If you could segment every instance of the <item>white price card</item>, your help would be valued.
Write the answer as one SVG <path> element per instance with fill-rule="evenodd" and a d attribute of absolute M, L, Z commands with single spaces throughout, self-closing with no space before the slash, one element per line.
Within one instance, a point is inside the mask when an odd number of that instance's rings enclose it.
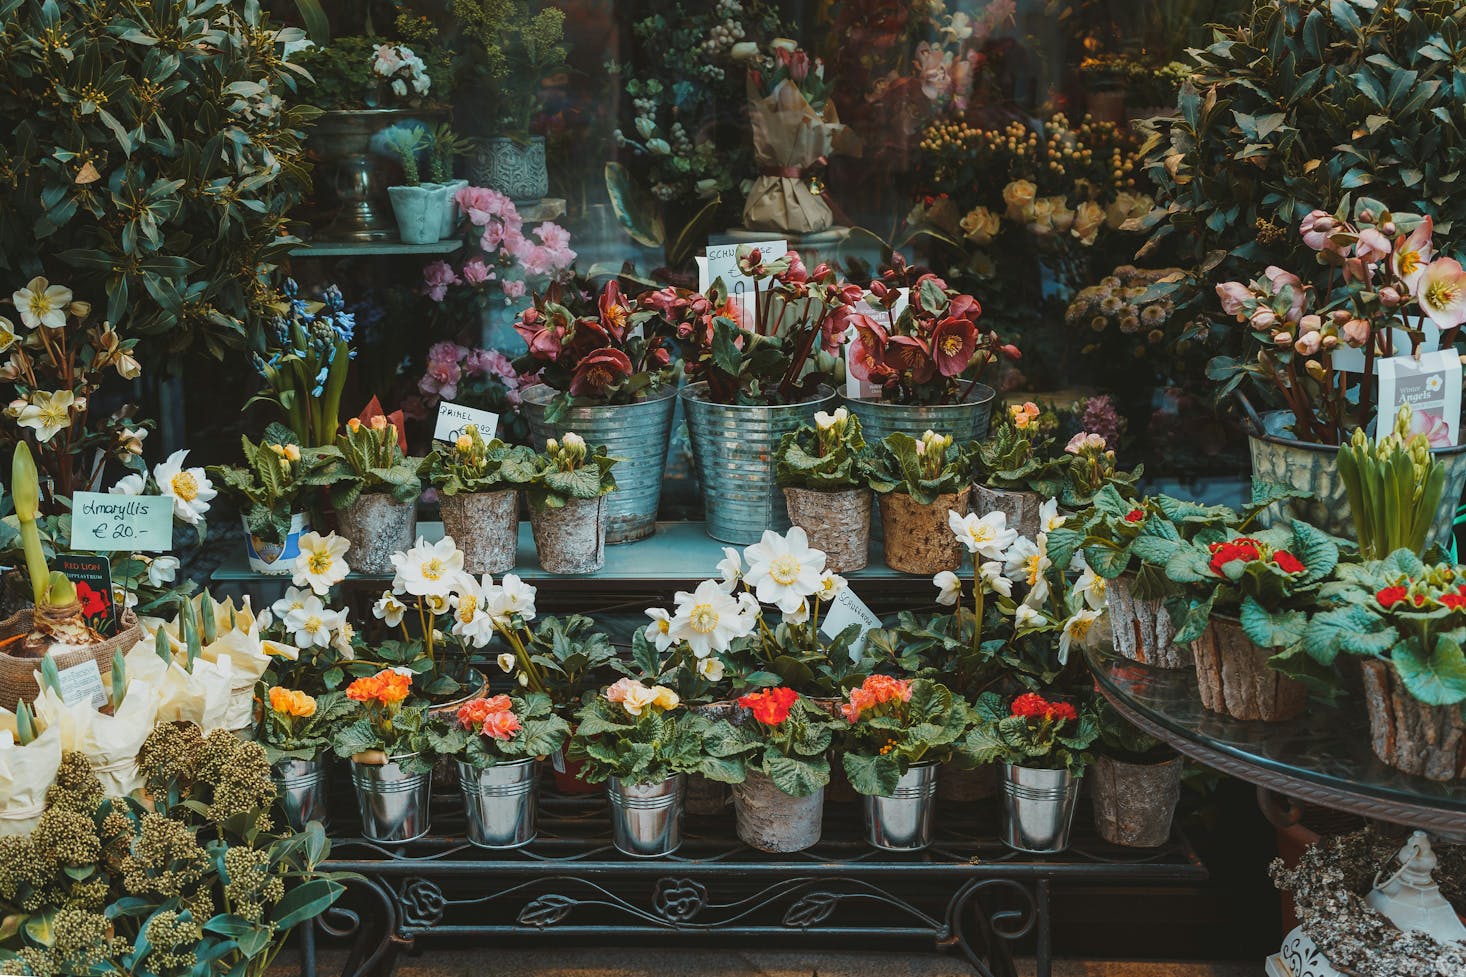
<path fill-rule="evenodd" d="M 695 257 L 699 272 L 699 289 L 705 294 L 715 281 L 721 278 L 727 288 L 730 295 L 746 311 L 752 311 L 753 279 L 741 274 L 737 264 L 737 254 L 740 247 L 751 247 L 760 250 L 762 259 L 767 262 L 779 259 L 789 253 L 786 240 L 763 241 L 709 246 L 706 255 Z"/>
<path fill-rule="evenodd" d="M 449 402 L 444 400 L 439 407 L 433 439 L 451 444 L 461 436 L 468 425 L 476 425 L 480 436 L 486 441 L 493 439 L 496 434 L 499 414 Z"/>
<path fill-rule="evenodd" d="M 857 661 L 862 657 L 868 632 L 881 626 L 881 619 L 847 586 L 838 593 L 825 611 L 825 615 L 820 627 L 821 633 L 832 639 L 854 623 L 861 627 L 857 637 L 851 644 L 849 650 L 852 661 Z"/>

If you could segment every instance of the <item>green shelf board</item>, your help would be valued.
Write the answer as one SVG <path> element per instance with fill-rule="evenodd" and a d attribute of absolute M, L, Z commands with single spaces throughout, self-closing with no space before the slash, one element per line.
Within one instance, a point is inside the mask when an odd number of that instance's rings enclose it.
<path fill-rule="evenodd" d="M 604 568 L 590 575 L 551 575 L 539 567 L 529 522 L 520 523 L 515 574 L 528 581 L 589 581 L 656 585 L 674 582 L 694 582 L 718 576 L 716 565 L 723 557 L 724 544 L 707 536 L 703 522 L 658 522 L 653 536 L 635 542 L 606 546 Z M 926 593 L 933 588 L 928 577 L 904 574 L 886 567 L 880 557 L 880 544 L 873 541 L 869 566 L 845 576 L 855 583 L 881 581 L 888 587 L 899 585 Z M 258 574 L 250 569 L 241 549 L 224 560 L 211 576 L 215 582 L 282 581 L 283 577 Z M 418 535 L 430 542 L 443 538 L 441 522 L 419 522 Z M 392 575 L 361 575 L 354 573 L 346 581 L 379 582 L 390 580 Z M 349 565 L 352 555 L 348 552 L 346 558 Z"/>
<path fill-rule="evenodd" d="M 421 255 L 425 256 L 450 254 L 463 249 L 463 241 L 457 238 L 429 244 L 406 244 L 396 241 L 355 242 L 347 241 L 323 241 L 303 244 L 291 250 L 291 256 L 311 258 L 410 255 Z"/>

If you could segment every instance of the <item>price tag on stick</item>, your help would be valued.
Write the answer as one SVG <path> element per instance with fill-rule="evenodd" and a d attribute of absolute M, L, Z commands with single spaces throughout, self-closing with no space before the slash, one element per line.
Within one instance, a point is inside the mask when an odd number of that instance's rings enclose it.
<path fill-rule="evenodd" d="M 439 408 L 433 439 L 453 445 L 464 432 L 464 428 L 471 424 L 477 426 L 480 437 L 487 441 L 495 437 L 499 416 L 491 412 L 443 401 Z"/>
<path fill-rule="evenodd" d="M 84 552 L 166 552 L 172 548 L 173 499 L 166 496 L 129 495 L 77 492 L 72 498 L 71 549 Z"/>
<path fill-rule="evenodd" d="M 825 612 L 825 617 L 820 623 L 820 632 L 832 640 L 852 624 L 858 624 L 860 628 L 858 635 L 848 648 L 852 661 L 857 661 L 862 657 L 868 631 L 881 626 L 880 618 L 858 597 L 850 587 L 846 586 L 834 598 Z"/>

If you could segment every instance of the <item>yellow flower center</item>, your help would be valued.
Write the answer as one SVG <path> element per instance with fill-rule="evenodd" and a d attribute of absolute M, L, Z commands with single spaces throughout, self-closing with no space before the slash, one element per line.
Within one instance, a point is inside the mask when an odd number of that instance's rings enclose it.
<path fill-rule="evenodd" d="M 1426 289 L 1426 295 L 1431 305 L 1438 309 L 1448 308 L 1456 304 L 1460 298 L 1460 289 L 1455 282 L 1436 281 L 1429 284 Z"/>
<path fill-rule="evenodd" d="M 196 477 L 186 471 L 181 471 L 172 478 L 172 486 L 175 496 L 189 503 L 197 498 L 199 486 Z"/>
<path fill-rule="evenodd" d="M 699 634 L 711 633 L 716 627 L 719 621 L 719 615 L 711 603 L 700 603 L 693 607 L 689 616 L 689 626 Z"/>
<path fill-rule="evenodd" d="M 1033 586 L 1037 581 L 1040 575 L 1041 559 L 1039 554 L 1035 553 L 1026 558 L 1024 564 L 1028 585 Z"/>
<path fill-rule="evenodd" d="M 1094 623 L 1093 619 L 1087 618 L 1079 618 L 1071 623 L 1069 629 L 1071 636 L 1077 640 L 1083 641 Z"/>
<path fill-rule="evenodd" d="M 308 558 L 308 566 L 311 574 L 320 574 L 326 572 L 332 567 L 334 560 L 331 553 L 325 550 L 316 550 L 311 552 Z"/>
<path fill-rule="evenodd" d="M 423 563 L 421 571 L 423 577 L 428 580 L 435 581 L 441 579 L 445 572 L 445 568 L 441 560 L 437 558 L 432 558 Z"/>
<path fill-rule="evenodd" d="M 308 633 L 313 633 L 322 629 L 323 623 L 320 617 L 316 615 L 311 615 L 305 620 L 303 630 Z"/>
<path fill-rule="evenodd" d="M 1398 265 L 1402 276 L 1407 276 L 1418 270 L 1423 262 L 1421 252 L 1406 250 L 1398 253 Z"/>
<path fill-rule="evenodd" d="M 48 296 L 43 292 L 31 291 L 29 297 L 28 304 L 31 312 L 38 317 L 42 317 L 53 310 L 53 306 Z"/>
<path fill-rule="evenodd" d="M 949 335 L 942 340 L 942 350 L 945 355 L 954 356 L 961 350 L 963 344 L 960 337 L 955 335 Z"/>
<path fill-rule="evenodd" d="M 795 556 L 788 554 L 783 554 L 774 558 L 770 564 L 770 576 L 778 583 L 785 586 L 793 584 L 798 578 L 801 568 L 801 564 Z"/>
<path fill-rule="evenodd" d="M 44 423 L 48 426 L 64 426 L 68 423 L 69 411 L 67 407 L 59 403 L 55 398 L 41 408 L 41 416 Z"/>
<path fill-rule="evenodd" d="M 458 613 L 459 620 L 464 623 L 471 622 L 476 613 L 477 603 L 477 598 L 470 594 L 461 596 L 459 600 Z"/>
<path fill-rule="evenodd" d="M 655 622 L 658 630 L 661 634 L 669 634 L 670 628 L 670 622 L 667 620 L 658 620 Z"/>

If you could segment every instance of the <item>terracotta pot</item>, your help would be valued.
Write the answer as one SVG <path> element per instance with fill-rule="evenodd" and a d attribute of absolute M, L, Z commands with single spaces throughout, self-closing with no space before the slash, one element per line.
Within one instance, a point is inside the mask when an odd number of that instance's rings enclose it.
<path fill-rule="evenodd" d="M 1169 840 L 1174 812 L 1179 800 L 1180 782 L 1183 765 L 1180 756 L 1152 764 L 1128 762 L 1100 754 L 1088 771 L 1096 829 L 1105 841 L 1119 846 L 1147 848 L 1157 847 Z"/>
<path fill-rule="evenodd" d="M 1237 620 L 1214 616 L 1205 631 L 1192 644 L 1200 696 L 1207 709 L 1242 720 L 1283 721 L 1294 718 L 1303 712 L 1307 696 L 1306 689 L 1301 683 L 1270 668 L 1267 663 L 1273 652 L 1256 646 L 1248 639 Z"/>
<path fill-rule="evenodd" d="M 606 534 L 609 514 L 606 496 L 588 500 L 569 499 L 563 507 L 556 509 L 532 503 L 530 509 L 530 521 L 541 568 L 551 574 L 579 574 L 590 573 L 603 567 Z"/>
<path fill-rule="evenodd" d="M 464 493 L 440 497 L 440 509 L 445 535 L 451 537 L 463 553 L 465 571 L 475 575 L 486 573 L 499 575 L 516 567 L 518 539 L 519 494 L 517 489 L 505 489 L 500 491 Z"/>
<path fill-rule="evenodd" d="M 783 491 L 792 524 L 803 529 L 809 538 L 809 545 L 826 553 L 826 569 L 834 573 L 847 573 L 865 568 L 868 562 L 872 493 L 867 489 L 854 489 L 826 491 L 803 488 L 785 487 Z"/>
<path fill-rule="evenodd" d="M 1112 627 L 1115 650 L 1125 658 L 1167 669 L 1181 669 L 1193 666 L 1190 648 L 1173 642 L 1176 630 L 1162 600 L 1136 598 L 1133 593 L 1136 577 L 1134 573 L 1127 572 L 1106 584 L 1107 605 Z"/>
<path fill-rule="evenodd" d="M 583 780 L 581 776 L 583 765 L 582 761 L 566 759 L 562 751 L 551 758 L 553 781 L 557 790 L 562 794 L 573 795 L 595 794 L 603 791 L 603 785 L 593 784 Z"/>
<path fill-rule="evenodd" d="M 415 541 L 416 521 L 416 503 L 401 503 L 387 493 L 364 493 L 355 503 L 339 513 L 340 532 L 350 543 L 347 560 L 353 571 L 367 575 L 391 575 L 394 571 L 390 556 L 412 547 Z"/>
<path fill-rule="evenodd" d="M 1404 686 L 1391 664 L 1383 661 L 1362 661 L 1364 698 L 1369 716 L 1372 748 L 1381 761 L 1406 773 L 1439 781 L 1456 780 L 1466 775 L 1466 725 L 1459 705 L 1433 706 L 1419 702 Z"/>
<path fill-rule="evenodd" d="M 939 495 L 930 505 L 922 505 L 906 494 L 893 492 L 880 496 L 880 510 L 884 528 L 883 551 L 887 566 L 899 572 L 929 576 L 944 570 L 955 570 L 961 565 L 964 549 L 949 527 L 948 512 L 966 513 L 970 489 L 965 487 L 959 493 Z"/>
<path fill-rule="evenodd" d="M 980 484 L 974 486 L 973 512 L 981 516 L 997 511 L 1005 514 L 1007 527 L 1018 531 L 1021 536 L 1034 538 L 1041 529 L 1039 509 L 1047 499 L 1037 492 L 991 488 Z"/>

